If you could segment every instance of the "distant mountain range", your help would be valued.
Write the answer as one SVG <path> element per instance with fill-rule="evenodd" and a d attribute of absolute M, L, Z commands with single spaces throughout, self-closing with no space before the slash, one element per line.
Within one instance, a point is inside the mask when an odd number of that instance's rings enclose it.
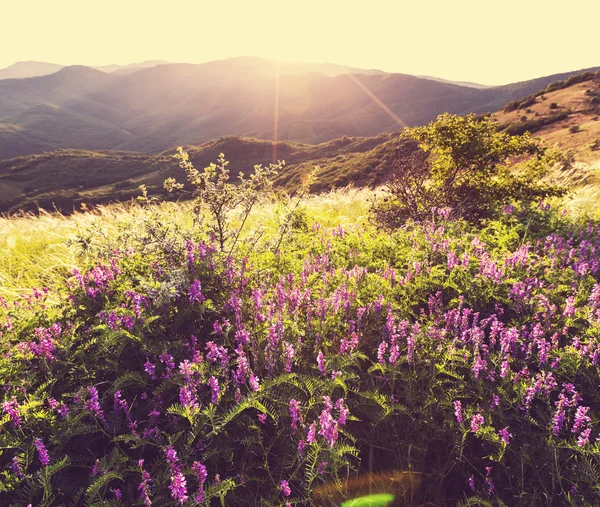
<path fill-rule="evenodd" d="M 64 65 L 42 62 L 28 61 L 18 62 L 6 68 L 0 69 L 0 80 L 7 79 L 18 79 L 43 76 L 57 72 L 65 67 Z M 170 63 L 170 62 L 159 60 L 152 60 L 138 63 L 134 63 L 125 65 L 117 65 L 117 64 L 101 66 L 92 66 L 90 67 L 107 73 L 125 74 L 137 71 L 143 68 L 153 67 L 157 65 Z"/>
<path fill-rule="evenodd" d="M 45 76 L 0 80 L 0 159 L 60 149 L 126 150 L 147 153 L 156 153 L 180 144 L 196 144 L 227 135 L 250 136 L 261 139 L 287 140 L 315 144 L 344 136 L 371 136 L 429 122 L 441 113 L 493 112 L 509 102 L 534 92 L 552 82 L 575 74 L 570 72 L 509 85 L 482 89 L 402 74 L 392 74 L 374 70 L 367 71 L 329 64 L 282 63 L 258 58 L 242 57 L 199 64 L 160 64 L 134 70 L 136 64 L 109 73 L 83 66 L 68 66 Z"/>

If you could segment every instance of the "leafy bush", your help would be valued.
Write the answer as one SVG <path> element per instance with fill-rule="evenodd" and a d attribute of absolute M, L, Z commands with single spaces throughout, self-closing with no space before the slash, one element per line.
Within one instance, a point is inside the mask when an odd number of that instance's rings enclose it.
<path fill-rule="evenodd" d="M 545 151 L 528 136 L 514 136 L 498 131 L 498 125 L 490 117 L 479 121 L 473 115 L 465 117 L 443 114 L 428 126 L 404 130 L 403 137 L 413 139 L 420 143 L 420 151 L 407 154 L 398 151 L 392 180 L 388 183 L 386 197 L 373 205 L 373 212 L 378 222 L 386 227 L 396 227 L 410 219 L 420 221 L 427 219 L 432 210 L 446 208 L 451 209 L 454 215 L 473 221 L 496 216 L 501 213 L 503 206 L 517 201 L 526 205 L 541 198 L 561 194 L 563 190 L 541 182 L 555 156 Z M 529 160 L 518 168 L 511 167 L 511 159 L 529 155 Z"/>
<path fill-rule="evenodd" d="M 581 130 L 580 125 L 571 125 L 569 128 L 570 133 L 574 134 L 580 132 Z"/>

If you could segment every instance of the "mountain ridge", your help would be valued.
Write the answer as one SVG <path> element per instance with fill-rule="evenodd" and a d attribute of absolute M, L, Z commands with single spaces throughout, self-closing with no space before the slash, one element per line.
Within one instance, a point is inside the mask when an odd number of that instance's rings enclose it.
<path fill-rule="evenodd" d="M 575 74 L 570 72 L 504 86 L 480 89 L 398 73 L 344 74 L 329 76 L 296 63 L 288 64 L 265 59 L 241 57 L 198 64 L 167 64 L 150 67 L 125 74 L 110 74 L 84 66 L 68 66 L 53 74 L 33 78 L 0 80 L 0 159 L 59 149 L 110 149 L 156 153 L 178 144 L 196 144 L 227 135 L 284 140 L 317 144 L 346 135 L 367 137 L 429 122 L 442 112 L 461 114 L 492 112 L 557 80 Z M 36 117 L 39 104 L 53 106 Z M 62 128 L 61 119 L 69 116 L 69 128 Z"/>

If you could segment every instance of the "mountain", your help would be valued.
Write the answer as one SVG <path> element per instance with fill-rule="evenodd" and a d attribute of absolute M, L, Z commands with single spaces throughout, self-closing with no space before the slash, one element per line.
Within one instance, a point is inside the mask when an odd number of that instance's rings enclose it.
<path fill-rule="evenodd" d="M 57 72 L 66 67 L 63 65 L 41 62 L 28 61 L 30 62 L 18 62 L 6 68 L 0 70 L 0 80 L 7 79 L 19 79 L 44 76 Z M 107 73 L 127 74 L 145 68 L 152 67 L 158 65 L 170 63 L 162 60 L 151 60 L 142 62 L 123 65 L 116 65 L 118 64 L 90 67 Z"/>
<path fill-rule="evenodd" d="M 42 62 L 28 61 L 26 62 L 18 62 L 0 70 L 0 80 L 6 79 L 27 78 L 47 75 L 58 71 L 64 67 L 61 65 Z"/>
<path fill-rule="evenodd" d="M 132 73 L 144 68 L 148 68 L 153 67 L 159 65 L 168 64 L 172 62 L 161 60 L 150 60 L 142 62 L 122 65 L 115 64 L 102 66 L 94 66 L 93 68 L 107 73 L 124 74 Z"/>
<path fill-rule="evenodd" d="M 481 89 L 402 74 L 390 74 L 325 64 L 309 64 L 282 62 L 250 57 L 241 57 L 198 64 L 160 64 L 125 74 L 117 72 L 107 73 L 84 66 L 66 67 L 51 75 L 24 79 L 7 79 L 0 81 L 0 159 L 58 149 L 121 150 L 155 154 L 179 144 L 197 144 L 228 135 L 319 144 L 342 136 L 369 137 L 429 122 L 443 112 L 462 114 L 470 112 L 485 113 L 498 110 L 507 103 L 537 91 L 552 82 L 576 74 L 571 72 L 504 86 Z"/>
<path fill-rule="evenodd" d="M 480 89 L 492 88 L 493 86 L 489 85 L 485 85 L 466 81 L 456 81 L 448 80 L 430 76 L 422 75 L 417 77 L 419 77 L 444 83 L 455 84 L 457 85 Z"/>
<path fill-rule="evenodd" d="M 154 155 L 117 151 L 60 150 L 0 161 L 0 212 L 57 208 L 67 212 L 82 203 L 94 204 L 118 200 L 126 200 L 139 195 L 139 185 L 145 184 L 153 195 L 164 195 L 162 184 L 165 178 L 172 176 L 185 183 L 186 178 L 173 156 L 175 149 Z M 312 190 L 317 191 L 346 185 L 352 182 L 359 185 L 380 183 L 384 181 L 391 157 L 398 144 L 396 134 L 382 134 L 372 138 L 341 138 L 317 145 L 288 142 L 275 142 L 249 138 L 225 137 L 195 146 L 186 146 L 190 159 L 199 170 L 217 160 L 220 153 L 225 153 L 230 163 L 229 168 L 232 175 L 251 170 L 254 164 L 268 164 L 274 160 L 286 160 L 286 165 L 277 178 L 276 185 L 291 190 L 296 189 L 317 164 L 321 167 Z"/>

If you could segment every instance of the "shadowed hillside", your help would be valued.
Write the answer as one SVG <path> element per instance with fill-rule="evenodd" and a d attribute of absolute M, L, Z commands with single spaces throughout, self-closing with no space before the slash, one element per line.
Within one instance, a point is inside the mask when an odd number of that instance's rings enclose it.
<path fill-rule="evenodd" d="M 152 195 L 163 194 L 162 183 L 169 175 L 185 182 L 185 175 L 173 158 L 174 150 L 151 156 L 138 153 L 109 151 L 59 150 L 43 154 L 18 157 L 10 160 L 0 161 L 0 211 L 35 210 L 39 207 L 46 209 L 57 208 L 67 212 L 83 203 L 94 204 L 127 199 L 140 195 L 139 184 L 147 185 Z M 398 144 L 396 134 L 384 134 L 371 138 L 342 138 L 317 145 L 283 142 L 278 143 L 250 138 L 226 137 L 199 145 L 185 147 L 195 167 L 202 168 L 217 160 L 220 153 L 226 153 L 233 179 L 240 171 L 245 172 L 252 169 L 248 161 L 267 165 L 274 160 L 286 160 L 286 166 L 276 179 L 277 186 L 290 190 L 297 188 L 317 165 L 321 168 L 311 190 L 320 191 L 349 184 L 366 185 L 380 183 L 384 180 L 390 159 Z"/>

